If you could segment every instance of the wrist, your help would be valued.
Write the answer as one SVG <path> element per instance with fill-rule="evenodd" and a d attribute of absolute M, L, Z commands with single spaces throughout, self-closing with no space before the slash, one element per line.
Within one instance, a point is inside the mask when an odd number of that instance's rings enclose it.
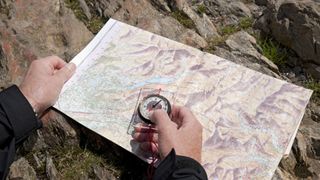
<path fill-rule="evenodd" d="M 30 96 L 28 94 L 24 89 L 24 88 L 19 87 L 20 90 L 29 103 L 36 115 L 38 115 L 40 112 L 40 107 L 38 103 Z"/>

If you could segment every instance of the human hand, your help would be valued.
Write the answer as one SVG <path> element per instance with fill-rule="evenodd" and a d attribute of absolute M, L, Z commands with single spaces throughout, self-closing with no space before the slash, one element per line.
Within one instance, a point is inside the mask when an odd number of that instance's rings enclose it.
<path fill-rule="evenodd" d="M 32 62 L 24 79 L 19 88 L 23 94 L 27 99 L 33 108 L 37 113 L 41 113 L 54 104 L 56 101 L 64 84 L 74 73 L 76 68 L 75 64 L 71 63 L 67 63 L 58 57 L 56 56 L 52 56 L 37 60 Z"/>
<path fill-rule="evenodd" d="M 164 159 L 170 152 L 174 148 L 177 155 L 185 156 L 190 157 L 196 160 L 201 163 L 202 136 L 202 126 L 189 109 L 185 107 L 173 106 L 171 116 L 171 120 L 165 111 L 161 110 L 155 110 L 152 114 L 151 119 L 155 124 L 157 128 L 146 128 L 142 126 L 136 128 L 133 136 L 138 142 L 142 142 L 140 146 L 143 150 L 148 151 L 159 152 L 161 159 Z"/>

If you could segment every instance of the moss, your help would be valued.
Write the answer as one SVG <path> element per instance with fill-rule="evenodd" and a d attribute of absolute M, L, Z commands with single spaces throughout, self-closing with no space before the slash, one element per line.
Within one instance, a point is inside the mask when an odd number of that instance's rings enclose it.
<path fill-rule="evenodd" d="M 282 47 L 279 43 L 270 38 L 267 38 L 263 39 L 258 39 L 258 43 L 260 46 L 262 50 L 262 54 L 274 63 L 279 66 L 283 66 L 285 64 L 288 57 L 288 54 L 286 49 Z"/>
<path fill-rule="evenodd" d="M 197 6 L 197 12 L 201 14 L 205 13 L 206 11 L 206 6 L 203 4 L 201 4 Z"/>
<path fill-rule="evenodd" d="M 311 79 L 307 82 L 306 83 L 306 87 L 314 91 L 312 97 L 313 98 L 317 100 L 319 100 L 320 96 L 320 82 L 313 79 Z"/>
<path fill-rule="evenodd" d="M 181 23 L 179 24 L 181 24 L 186 27 L 191 29 L 195 27 L 195 25 L 193 21 L 182 11 L 178 10 L 176 10 L 171 13 L 172 17 L 173 17 Z"/>
<path fill-rule="evenodd" d="M 91 20 L 90 18 L 89 20 L 81 8 L 78 0 L 64 0 L 66 5 L 66 7 L 70 8 L 74 13 L 77 18 L 78 19 L 84 23 L 91 32 L 95 34 L 99 32 L 99 31 L 107 21 L 109 19 L 100 16 L 95 12 L 91 12 L 92 16 Z"/>

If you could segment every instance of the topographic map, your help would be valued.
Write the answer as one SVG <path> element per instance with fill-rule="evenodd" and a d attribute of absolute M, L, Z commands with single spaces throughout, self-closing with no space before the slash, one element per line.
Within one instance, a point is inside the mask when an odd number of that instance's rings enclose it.
<path fill-rule="evenodd" d="M 55 106 L 59 110 L 80 123 L 145 160 L 149 159 L 141 153 L 136 142 L 134 142 L 128 129 L 132 126 L 132 119 L 141 89 L 161 89 L 162 95 L 167 97 L 172 104 L 183 105 L 189 107 L 204 127 L 203 136 L 202 164 L 208 175 L 209 179 L 270 179 L 284 154 L 288 153 L 310 97 L 312 91 L 260 73 L 246 68 L 219 57 L 203 52 L 191 47 L 117 21 L 110 19 L 89 45 L 72 60 L 78 67 L 76 73 L 65 85 Z"/>

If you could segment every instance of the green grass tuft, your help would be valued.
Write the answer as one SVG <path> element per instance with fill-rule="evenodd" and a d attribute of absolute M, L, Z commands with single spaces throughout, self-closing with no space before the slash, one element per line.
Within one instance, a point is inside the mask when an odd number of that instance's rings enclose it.
<path fill-rule="evenodd" d="M 90 151 L 86 150 L 87 149 L 82 149 L 79 147 L 73 147 L 68 146 L 70 147 L 63 147 L 55 149 L 50 153 L 53 157 L 54 162 L 58 171 L 61 173 L 62 179 L 79 179 L 85 175 L 90 175 L 92 172 L 92 167 L 95 165 L 99 165 L 104 166 L 105 163 L 103 158 L 96 155 Z M 116 171 L 114 170 L 110 170 L 114 172 Z"/>
<path fill-rule="evenodd" d="M 241 18 L 239 24 L 240 28 L 244 30 L 251 28 L 253 25 L 254 20 L 253 19 L 249 17 L 244 17 L 246 18 Z"/>
<path fill-rule="evenodd" d="M 240 19 L 238 24 L 234 25 L 229 25 L 225 26 L 220 29 L 220 33 L 224 36 L 226 35 L 227 36 L 239 31 L 244 30 L 246 30 L 252 27 L 253 25 L 253 19 L 249 17 L 245 17 Z"/>
<path fill-rule="evenodd" d="M 282 47 L 279 43 L 269 38 L 265 38 L 267 39 L 258 40 L 258 44 L 259 44 L 262 50 L 262 54 L 278 66 L 282 66 L 285 64 L 288 57 L 288 54 L 286 49 Z"/>
<path fill-rule="evenodd" d="M 171 15 L 177 20 L 184 26 L 191 29 L 195 27 L 195 25 L 193 21 L 182 11 L 178 10 L 174 11 L 173 11 Z"/>
<path fill-rule="evenodd" d="M 240 30 L 238 26 L 234 25 L 228 25 L 223 27 L 222 27 L 220 31 L 222 32 L 220 33 L 224 36 L 227 36 L 232 34 Z"/>
<path fill-rule="evenodd" d="M 312 96 L 313 96 L 314 99 L 319 99 L 320 97 L 320 82 L 313 79 L 312 79 L 306 83 L 306 87 L 314 91 Z"/>
<path fill-rule="evenodd" d="M 206 6 L 204 4 L 200 4 L 199 6 L 198 4 L 197 11 L 198 13 L 202 14 L 206 12 Z"/>

